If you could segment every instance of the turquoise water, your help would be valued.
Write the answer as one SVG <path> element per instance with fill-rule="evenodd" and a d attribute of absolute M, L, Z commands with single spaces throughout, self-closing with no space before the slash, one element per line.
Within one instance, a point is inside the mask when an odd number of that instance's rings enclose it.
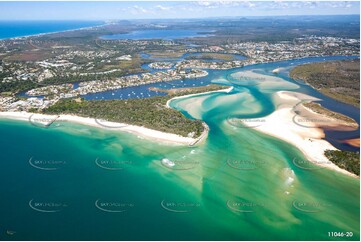
<path fill-rule="evenodd" d="M 326 57 L 312 57 L 271 63 L 252 65 L 241 68 L 237 68 L 229 70 L 207 70 L 209 74 L 208 76 L 200 78 L 180 80 L 175 81 L 150 84 L 97 93 L 93 93 L 82 96 L 89 100 L 106 100 L 117 99 L 140 98 L 145 98 L 153 96 L 158 96 L 165 95 L 165 93 L 148 90 L 149 88 L 154 87 L 165 89 L 188 87 L 203 86 L 214 83 L 220 79 L 228 78 L 229 80 L 231 74 L 239 71 L 254 70 L 258 73 L 263 74 L 271 74 L 272 70 L 276 68 L 280 68 L 281 72 L 277 75 L 286 80 L 299 85 L 298 91 L 321 99 L 320 103 L 325 107 L 336 112 L 338 112 L 350 117 L 360 123 L 360 113 L 359 109 L 350 105 L 339 102 L 328 97 L 320 93 L 309 86 L 291 79 L 289 76 L 289 70 L 297 65 L 314 62 L 337 60 L 359 58 L 354 56 L 330 56 Z M 357 151 L 357 148 L 341 142 L 339 141 L 352 138 L 359 137 L 360 129 L 356 130 L 347 132 L 331 131 L 326 131 L 326 140 L 339 149 L 353 151 Z M 222 85 L 230 85 L 233 83 L 223 82 Z M 184 57 L 184 56 L 178 59 L 172 61 L 178 61 Z M 252 81 L 249 82 L 247 86 L 252 85 Z"/>
<path fill-rule="evenodd" d="M 282 141 L 230 122 L 231 118 L 255 118 L 264 116 L 274 111 L 279 104 L 272 94 L 280 90 L 297 91 L 302 90 L 296 82 L 282 78 L 276 79 L 272 85 L 258 85 L 256 78 L 245 85 L 238 80 L 234 70 L 223 75 L 208 76 L 215 82 L 232 84 L 235 88 L 229 93 L 217 92 L 173 100 L 170 105 L 188 117 L 203 120 L 209 125 L 210 131 L 206 142 L 196 147 L 180 146 L 159 143 L 130 134 L 98 129 L 70 123 L 55 123 L 47 129 L 33 126 L 26 122 L 2 120 L 0 127 L 1 134 L 0 175 L 3 179 L 0 186 L 0 238 L 8 240 L 197 240 L 359 240 L 360 180 L 309 164 L 305 170 L 295 161 L 306 161 L 299 149 Z M 246 69 L 265 75 L 272 66 L 257 65 Z M 352 232 L 354 236 L 341 238 L 329 237 L 328 232 Z M 164 164 L 165 158 L 176 162 L 173 168 Z M 15 231 L 13 235 L 6 234 L 6 230 Z"/>
<path fill-rule="evenodd" d="M 59 32 L 64 31 L 77 29 L 81 28 L 97 26 L 104 23 L 101 21 L 0 21 L 0 39 L 4 39 L 18 37 L 40 34 L 55 32 Z"/>

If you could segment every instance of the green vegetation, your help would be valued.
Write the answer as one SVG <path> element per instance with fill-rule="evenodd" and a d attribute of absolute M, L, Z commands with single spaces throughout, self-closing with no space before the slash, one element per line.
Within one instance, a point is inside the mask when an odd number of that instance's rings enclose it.
<path fill-rule="evenodd" d="M 5 59 L 8 61 L 18 61 L 16 62 L 22 61 L 20 62 L 33 61 L 31 62 L 39 61 L 57 56 L 50 50 L 48 49 L 38 50 L 38 49 L 35 51 L 25 51 L 19 52 L 9 56 Z"/>
<path fill-rule="evenodd" d="M 321 92 L 326 95 L 337 100 L 359 107 L 360 99 L 360 62 L 359 58 L 354 60 L 334 61 L 301 65 L 296 67 L 290 72 L 290 76 L 294 79 L 300 79 L 308 83 Z"/>
<path fill-rule="evenodd" d="M 151 58 L 158 58 L 160 59 L 165 58 L 163 59 L 172 58 L 180 58 L 183 54 L 183 52 L 180 52 L 176 50 L 163 51 L 159 51 L 159 50 L 159 47 L 157 47 L 158 50 L 150 51 L 147 52 L 147 54 L 151 55 Z"/>
<path fill-rule="evenodd" d="M 201 53 L 200 55 L 196 55 L 188 56 L 184 59 L 191 60 L 216 60 L 229 61 L 233 61 L 234 59 L 234 57 L 233 56 L 229 54 L 213 53 Z"/>
<path fill-rule="evenodd" d="M 331 118 L 343 121 L 353 126 L 358 126 L 357 122 L 353 119 L 349 117 L 339 113 L 335 112 L 332 111 L 323 107 L 320 104 L 312 102 L 308 102 L 310 103 L 303 103 L 303 106 L 310 109 L 315 112 L 326 116 Z"/>
<path fill-rule="evenodd" d="M 331 161 L 341 168 L 351 172 L 359 176 L 360 174 L 360 156 L 359 152 L 342 151 L 336 150 L 326 150 L 325 153 L 326 157 Z"/>
<path fill-rule="evenodd" d="M 62 99 L 52 106 L 42 111 L 46 114 L 73 114 L 78 116 L 89 117 L 110 121 L 124 123 L 141 126 L 165 132 L 178 134 L 187 137 L 189 133 L 193 132 L 195 133 L 194 137 L 200 136 L 203 130 L 202 122 L 198 120 L 191 120 L 187 118 L 182 114 L 179 111 L 166 107 L 166 101 L 178 95 L 170 95 L 166 96 L 161 96 L 142 99 L 114 100 L 92 101 L 69 99 Z M 184 95 L 222 89 L 220 86 L 213 85 L 211 86 L 203 87 L 181 92 Z"/>
<path fill-rule="evenodd" d="M 17 80 L 15 81 L 14 81 L 6 83 L 1 83 L 0 88 L 0 93 L 5 92 L 16 93 L 28 90 L 39 87 L 41 87 L 35 83 L 28 80 Z"/>

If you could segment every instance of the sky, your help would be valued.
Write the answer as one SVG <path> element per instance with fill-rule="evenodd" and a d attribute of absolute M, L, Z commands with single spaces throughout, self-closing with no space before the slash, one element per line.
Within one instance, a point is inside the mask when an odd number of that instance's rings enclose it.
<path fill-rule="evenodd" d="M 110 20 L 133 19 L 190 18 L 252 16 L 269 16 L 292 15 L 331 15 L 360 14 L 360 1 L 280 1 L 275 1 L 172 1 L 140 1 L 96 2 L 92 1 L 70 2 L 57 2 L 53 1 L 31 2 L 0 2 L 0 20 Z"/>

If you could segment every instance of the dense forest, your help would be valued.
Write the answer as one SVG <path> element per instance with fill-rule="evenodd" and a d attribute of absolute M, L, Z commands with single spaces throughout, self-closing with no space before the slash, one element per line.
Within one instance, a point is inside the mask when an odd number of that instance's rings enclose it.
<path fill-rule="evenodd" d="M 360 59 L 355 59 L 353 60 L 333 61 L 308 64 L 298 66 L 291 70 L 290 75 L 293 79 L 300 79 L 311 85 L 324 94 L 340 101 L 359 107 L 360 99 Z"/>
<path fill-rule="evenodd" d="M 219 90 L 223 86 L 213 85 L 191 88 L 187 90 L 182 89 L 182 91 L 177 95 L 158 96 L 154 97 L 141 99 L 89 101 L 82 99 L 63 99 L 59 101 L 54 105 L 44 110 L 43 113 L 48 114 L 73 114 L 78 116 L 89 117 L 110 121 L 142 126 L 164 132 L 173 133 L 186 137 L 191 133 L 194 133 L 193 137 L 197 137 L 200 136 L 203 130 L 202 122 L 198 120 L 192 120 L 187 118 L 180 112 L 166 106 L 167 101 L 172 98 L 180 95 L 184 95 L 209 91 Z"/>
<path fill-rule="evenodd" d="M 342 151 L 336 150 L 326 150 L 325 153 L 326 157 L 331 161 L 341 168 L 351 172 L 359 176 L 360 174 L 360 156 L 359 152 Z"/>

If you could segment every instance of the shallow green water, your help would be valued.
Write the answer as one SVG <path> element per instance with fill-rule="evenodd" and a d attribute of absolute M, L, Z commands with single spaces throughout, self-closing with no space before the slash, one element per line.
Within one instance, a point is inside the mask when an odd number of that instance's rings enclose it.
<path fill-rule="evenodd" d="M 231 93 L 217 92 L 172 101 L 171 106 L 183 112 L 186 116 L 203 120 L 210 126 L 210 132 L 206 142 L 196 147 L 186 147 L 156 143 L 130 134 L 96 129 L 76 124 L 60 123 L 45 129 L 33 126 L 25 122 L 2 120 L 0 127 L 1 140 L 0 169 L 0 239 L 15 240 L 171 240 L 359 240 L 359 180 L 328 170 L 309 165 L 303 170 L 294 161 L 305 160 L 301 152 L 291 145 L 248 128 L 232 123 L 233 117 L 252 118 L 261 117 L 272 112 L 278 104 L 273 99 L 273 93 L 279 90 L 297 90 L 297 86 L 283 80 L 277 80 L 270 86 L 261 85 L 237 86 Z M 327 232 L 352 232 L 354 237 L 330 238 Z M 176 164 L 172 168 L 161 162 L 165 157 Z M 6 230 L 17 231 L 12 235 L 6 234 Z M 237 85 L 237 78 L 232 82 Z"/>

